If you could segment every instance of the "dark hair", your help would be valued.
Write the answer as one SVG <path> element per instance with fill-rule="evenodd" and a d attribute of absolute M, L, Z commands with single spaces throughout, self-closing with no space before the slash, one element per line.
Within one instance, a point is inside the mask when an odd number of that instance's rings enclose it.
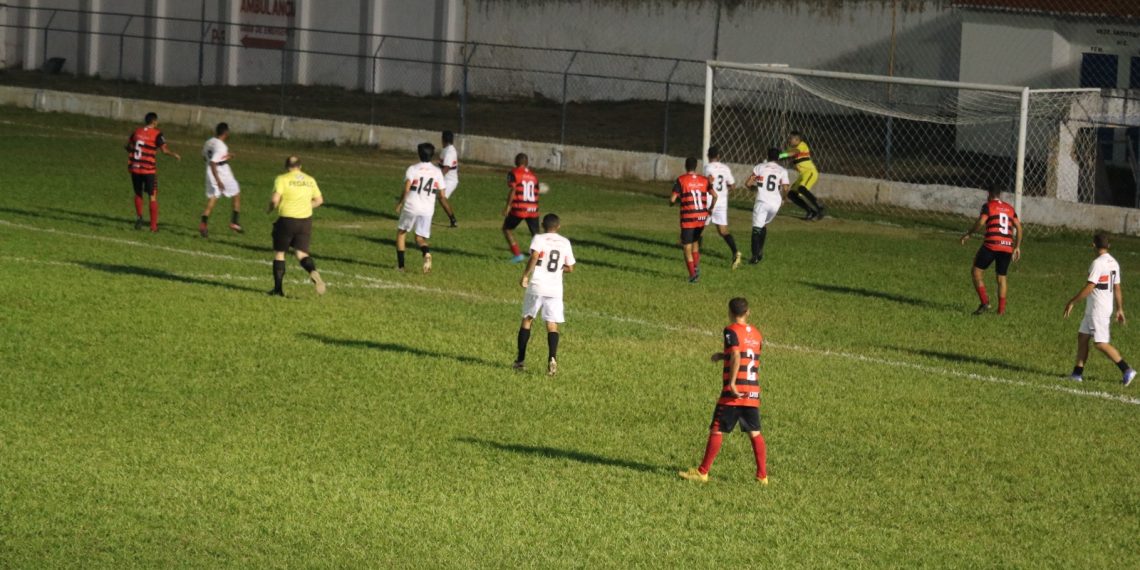
<path fill-rule="evenodd" d="M 560 218 L 555 214 L 551 213 L 544 216 L 542 220 L 542 227 L 545 232 L 550 232 L 560 228 Z"/>
<path fill-rule="evenodd" d="M 1111 244 L 1107 233 L 1099 232 L 1093 235 L 1093 240 L 1094 246 L 1098 249 L 1102 249 L 1106 250 L 1110 248 Z"/>
<path fill-rule="evenodd" d="M 737 297 L 730 300 L 728 304 L 729 311 L 734 318 L 738 318 L 743 316 L 749 311 L 749 305 L 747 299 L 741 297 Z"/>
<path fill-rule="evenodd" d="M 300 156 L 292 155 L 286 158 L 285 164 L 285 168 L 288 169 L 299 168 L 301 165 L 301 161 Z"/>
<path fill-rule="evenodd" d="M 150 112 L 145 115 L 144 124 L 148 125 L 153 123 L 157 121 L 158 117 L 157 113 Z"/>
<path fill-rule="evenodd" d="M 995 183 L 987 187 L 987 192 L 988 196 L 992 198 L 996 198 L 1000 197 L 1003 191 L 1002 187 L 999 184 Z"/>
<path fill-rule="evenodd" d="M 778 148 L 769 148 L 767 151 L 767 161 L 775 161 L 779 160 L 781 152 Z"/>
<path fill-rule="evenodd" d="M 794 130 L 789 133 L 790 138 L 791 137 L 796 137 L 802 139 L 804 138 L 802 132 L 797 130 Z"/>
<path fill-rule="evenodd" d="M 443 130 L 442 133 L 442 140 L 445 144 L 449 144 L 454 142 L 454 133 L 450 130 Z"/>
<path fill-rule="evenodd" d="M 524 153 L 518 153 L 515 158 L 515 166 L 525 166 L 529 164 L 529 157 Z"/>
<path fill-rule="evenodd" d="M 695 171 L 698 163 L 698 159 L 694 157 L 688 157 L 685 161 L 685 167 L 686 171 Z"/>
<path fill-rule="evenodd" d="M 435 146 L 428 142 L 418 144 L 417 148 L 417 152 L 421 162 L 429 162 L 435 153 Z"/>
<path fill-rule="evenodd" d="M 216 125 L 215 132 L 216 136 L 221 136 L 229 131 L 229 127 L 227 123 L 221 122 Z"/>
<path fill-rule="evenodd" d="M 710 146 L 707 150 L 707 155 L 710 160 L 718 159 L 720 155 L 719 152 L 719 148 L 715 146 Z"/>

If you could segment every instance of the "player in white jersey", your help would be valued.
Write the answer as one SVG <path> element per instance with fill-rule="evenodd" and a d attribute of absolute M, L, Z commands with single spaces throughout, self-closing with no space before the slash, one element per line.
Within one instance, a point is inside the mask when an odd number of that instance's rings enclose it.
<path fill-rule="evenodd" d="M 1093 239 L 1093 246 L 1098 255 L 1091 264 L 1085 285 L 1065 306 L 1064 317 L 1068 318 L 1077 302 L 1086 299 L 1086 311 L 1078 332 L 1076 362 L 1069 379 L 1079 382 L 1083 380 L 1084 367 L 1088 356 L 1088 343 L 1091 338 L 1094 346 L 1108 357 L 1121 370 L 1123 386 L 1128 386 L 1137 374 L 1110 343 L 1110 326 L 1113 319 L 1115 302 L 1115 318 L 1121 325 L 1125 323 L 1120 265 L 1108 252 L 1110 245 L 1107 235 L 1098 232 Z"/>
<path fill-rule="evenodd" d="M 711 191 L 708 205 L 712 208 L 706 225 L 715 225 L 719 234 L 730 248 L 732 261 L 732 270 L 737 269 L 741 263 L 741 254 L 738 249 L 734 238 L 728 230 L 728 209 L 729 195 L 735 184 L 735 180 L 729 167 L 719 160 L 719 149 L 715 146 L 707 149 L 708 160 L 702 173 L 709 178 Z M 716 195 L 715 204 L 712 200 L 713 191 Z"/>
<path fill-rule="evenodd" d="M 757 193 L 753 211 L 751 241 L 752 254 L 749 264 L 758 264 L 763 258 L 768 226 L 775 218 L 782 204 L 790 185 L 788 171 L 778 163 L 780 153 L 779 149 L 770 148 L 767 153 L 767 161 L 755 166 L 746 183 L 746 187 L 755 188 Z"/>
<path fill-rule="evenodd" d="M 575 260 L 570 241 L 559 233 L 560 219 L 556 214 L 548 214 L 541 220 L 544 233 L 534 236 L 531 243 L 529 261 L 519 284 L 526 290 L 524 298 L 521 323 L 517 338 L 518 356 L 512 367 L 517 370 L 523 369 L 532 325 L 535 318 L 540 315 L 548 329 L 548 375 L 554 375 L 557 371 L 557 350 L 559 338 L 559 324 L 564 322 L 563 291 L 563 274 L 574 271 Z"/>
<path fill-rule="evenodd" d="M 396 240 L 398 271 L 404 271 L 406 238 L 407 232 L 413 232 L 416 242 L 423 254 L 423 273 L 429 273 L 432 268 L 432 257 L 428 240 L 431 234 L 431 225 L 437 199 L 445 209 L 449 211 L 449 204 L 443 192 L 443 172 L 430 161 L 435 153 L 435 147 L 430 143 L 425 142 L 416 146 L 420 162 L 412 165 L 406 170 L 404 191 L 395 211 L 400 215 L 398 222 Z"/>
<path fill-rule="evenodd" d="M 240 187 L 233 174 L 229 162 L 232 158 L 226 142 L 230 133 L 228 124 L 223 122 L 216 125 L 215 136 L 205 142 L 202 153 L 206 165 L 205 174 L 205 187 L 207 203 L 201 217 L 199 228 L 200 235 L 204 238 L 208 237 L 208 224 L 209 218 L 219 198 L 224 196 L 232 199 L 232 212 L 229 228 L 241 234 L 244 230 L 240 224 Z"/>
<path fill-rule="evenodd" d="M 454 144 L 454 133 L 449 130 L 444 130 L 441 137 L 443 146 L 441 150 L 440 167 L 444 177 L 444 197 L 450 200 L 459 183 L 458 174 L 458 154 Z M 444 208 L 450 222 L 450 227 L 457 228 L 457 220 L 449 202 Z"/>

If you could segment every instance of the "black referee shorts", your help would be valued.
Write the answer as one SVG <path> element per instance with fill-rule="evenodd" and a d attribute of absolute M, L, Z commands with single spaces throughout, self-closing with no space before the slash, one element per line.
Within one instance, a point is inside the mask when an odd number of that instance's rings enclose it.
<path fill-rule="evenodd" d="M 974 267 L 983 270 L 988 269 L 991 265 L 996 263 L 996 273 L 1000 276 L 1006 276 L 1012 259 L 1012 253 L 994 251 L 982 245 L 975 256 Z"/>
<path fill-rule="evenodd" d="M 141 198 L 144 193 L 148 195 L 152 195 L 156 193 L 158 189 L 157 182 L 157 178 L 156 174 L 143 174 L 131 173 L 132 184 L 135 195 Z"/>
<path fill-rule="evenodd" d="M 291 248 L 308 254 L 311 240 L 312 218 L 306 218 L 302 219 L 283 217 L 279 217 L 274 224 L 272 232 L 273 246 L 275 252 L 286 252 Z"/>
<path fill-rule="evenodd" d="M 744 432 L 756 432 L 761 431 L 761 421 L 758 407 L 742 406 L 731 406 L 718 404 L 714 410 L 710 430 L 725 433 L 731 433 L 738 423 Z"/>

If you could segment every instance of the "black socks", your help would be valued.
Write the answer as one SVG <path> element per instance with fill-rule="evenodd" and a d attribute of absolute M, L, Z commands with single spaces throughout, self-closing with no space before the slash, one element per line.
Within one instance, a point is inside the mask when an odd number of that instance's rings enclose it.
<path fill-rule="evenodd" d="M 273 263 L 274 285 L 274 292 L 283 292 L 283 280 L 286 270 L 286 264 L 284 260 L 274 260 Z"/>
<path fill-rule="evenodd" d="M 304 270 L 310 273 L 316 270 L 315 262 L 311 256 L 305 258 L 300 260 L 300 264 Z"/>
<path fill-rule="evenodd" d="M 403 269 L 405 266 L 405 252 L 398 250 L 397 253 L 398 268 Z"/>
<path fill-rule="evenodd" d="M 555 359 L 556 357 L 558 344 L 560 336 L 559 332 L 548 332 L 548 344 L 549 348 L 548 355 L 548 359 Z"/>
<path fill-rule="evenodd" d="M 753 227 L 751 236 L 752 258 L 754 260 L 761 260 L 763 257 L 767 231 L 766 227 L 759 228 L 757 227 Z"/>
<path fill-rule="evenodd" d="M 730 234 L 723 236 L 724 240 L 729 247 L 731 251 L 732 256 L 735 257 L 738 252 L 738 249 L 734 237 Z"/>
<path fill-rule="evenodd" d="M 521 362 L 525 361 L 527 344 L 528 344 L 530 336 L 530 330 L 528 329 L 520 328 L 518 332 L 517 341 L 517 348 L 518 352 L 516 362 Z"/>

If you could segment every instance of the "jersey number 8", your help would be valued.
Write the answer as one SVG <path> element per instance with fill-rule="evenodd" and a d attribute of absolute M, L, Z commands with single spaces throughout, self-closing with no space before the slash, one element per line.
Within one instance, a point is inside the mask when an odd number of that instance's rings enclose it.
<path fill-rule="evenodd" d="M 549 254 L 547 263 L 546 268 L 548 272 L 557 272 L 559 268 L 560 256 L 560 252 L 557 250 L 552 250 Z"/>

